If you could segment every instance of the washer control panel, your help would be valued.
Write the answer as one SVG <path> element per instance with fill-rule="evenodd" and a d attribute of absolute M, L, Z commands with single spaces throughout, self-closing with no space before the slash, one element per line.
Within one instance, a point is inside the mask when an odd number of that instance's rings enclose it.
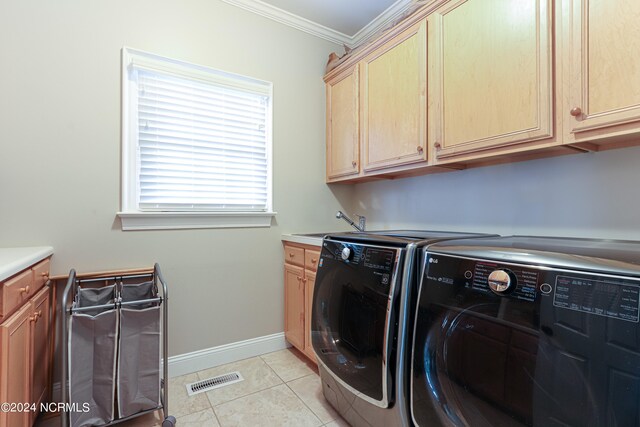
<path fill-rule="evenodd" d="M 377 247 L 347 242 L 330 241 L 326 241 L 322 244 L 324 248 L 320 258 L 329 258 L 339 260 L 354 266 L 361 266 L 376 270 L 383 270 L 389 272 L 394 268 L 398 250 L 394 248 Z"/>

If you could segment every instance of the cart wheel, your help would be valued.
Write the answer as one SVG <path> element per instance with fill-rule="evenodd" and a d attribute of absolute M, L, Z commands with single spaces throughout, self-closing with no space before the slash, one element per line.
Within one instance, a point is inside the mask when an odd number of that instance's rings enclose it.
<path fill-rule="evenodd" d="M 175 417 L 171 416 L 166 416 L 162 424 L 162 427 L 173 427 L 176 425 L 176 421 Z"/>

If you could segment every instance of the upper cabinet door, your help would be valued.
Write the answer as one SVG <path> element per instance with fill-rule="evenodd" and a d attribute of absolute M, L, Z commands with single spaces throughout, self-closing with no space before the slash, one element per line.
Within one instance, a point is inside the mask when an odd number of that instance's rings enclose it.
<path fill-rule="evenodd" d="M 430 127 L 437 160 L 499 148 L 504 148 L 553 136 L 552 39 L 552 19 L 551 2 L 542 0 L 451 0 L 428 17 L 429 33 L 429 59 Z"/>
<path fill-rule="evenodd" d="M 327 143 L 327 180 L 359 174 L 359 145 L 358 64 L 354 67 L 346 70 L 333 78 L 326 83 L 327 127 L 326 131 Z"/>
<path fill-rule="evenodd" d="M 640 0 L 563 0 L 562 6 L 563 20 L 563 36 L 569 59 L 565 66 L 564 82 L 569 88 L 569 104 L 564 107 L 563 118 L 567 142 L 588 140 L 613 136 L 619 137 L 640 131 Z"/>
<path fill-rule="evenodd" d="M 369 171 L 418 162 L 426 160 L 427 127 L 426 98 L 426 69 L 427 65 L 426 50 L 426 21 L 423 20 L 399 34 L 369 54 L 361 63 L 361 104 L 363 143 L 363 170 Z"/>

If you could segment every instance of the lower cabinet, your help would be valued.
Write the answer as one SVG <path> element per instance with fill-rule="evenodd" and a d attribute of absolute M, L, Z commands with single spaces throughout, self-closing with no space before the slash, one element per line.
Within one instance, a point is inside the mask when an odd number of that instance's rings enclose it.
<path fill-rule="evenodd" d="M 316 362 L 311 339 L 311 317 L 313 297 L 313 293 L 316 276 L 316 272 L 305 271 L 306 278 L 305 285 L 305 341 L 304 352 L 312 361 Z"/>
<path fill-rule="evenodd" d="M 305 342 L 305 335 L 304 331 L 305 319 L 305 308 L 304 285 L 302 281 L 304 276 L 304 268 L 293 266 L 285 263 L 285 337 L 292 345 L 301 350 L 304 350 Z"/>
<path fill-rule="evenodd" d="M 31 327 L 30 352 L 30 363 L 31 397 L 30 402 L 34 403 L 38 408 L 45 399 L 48 393 L 49 375 L 49 347 L 50 325 L 50 302 L 51 294 L 47 286 L 35 296 L 31 301 L 32 308 L 30 317 Z M 30 425 L 32 425 L 38 413 L 37 411 L 31 411 L 31 420 Z"/>
<path fill-rule="evenodd" d="M 20 307 L 16 312 L 2 320 L 0 324 L 0 402 L 17 405 L 9 411 L 0 411 L 0 426 L 23 427 L 29 427 L 33 425 L 40 409 L 40 404 L 48 394 L 49 372 L 50 302 L 51 292 L 48 286 L 41 289 Z M 28 409 L 23 407 L 29 405 Z"/>
<path fill-rule="evenodd" d="M 313 292 L 315 282 L 317 265 L 320 257 L 320 247 L 296 244 L 285 242 L 284 248 L 285 252 L 284 277 L 285 292 L 285 339 L 308 357 L 315 362 L 310 333 Z"/>
<path fill-rule="evenodd" d="M 0 402 L 12 404 L 22 404 L 30 401 L 30 362 L 29 357 L 31 345 L 31 322 L 32 308 L 30 304 L 26 304 L 25 306 L 0 325 L 0 339 L 2 351 L 0 362 L 0 375 L 2 386 L 0 390 Z M 31 416 L 28 411 L 4 411 L 0 412 L 0 425 L 5 426 L 28 427 Z"/>

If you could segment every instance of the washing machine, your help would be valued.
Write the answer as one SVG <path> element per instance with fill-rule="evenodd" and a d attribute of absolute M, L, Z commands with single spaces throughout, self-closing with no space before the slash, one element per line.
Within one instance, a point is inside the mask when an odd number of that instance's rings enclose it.
<path fill-rule="evenodd" d="M 363 233 L 342 233 L 325 236 L 319 261 L 313 299 L 311 327 L 312 345 L 317 358 L 324 396 L 351 426 L 382 426 L 389 427 L 411 425 L 408 416 L 407 354 L 408 334 L 412 317 L 409 313 L 412 288 L 416 288 L 417 266 L 421 265 L 419 248 L 427 244 L 449 239 L 474 238 L 479 234 L 430 231 L 386 231 Z"/>
<path fill-rule="evenodd" d="M 514 236 L 510 237 L 440 242 L 425 248 L 411 343 L 410 396 L 411 419 L 416 426 L 640 426 L 640 242 Z"/>

